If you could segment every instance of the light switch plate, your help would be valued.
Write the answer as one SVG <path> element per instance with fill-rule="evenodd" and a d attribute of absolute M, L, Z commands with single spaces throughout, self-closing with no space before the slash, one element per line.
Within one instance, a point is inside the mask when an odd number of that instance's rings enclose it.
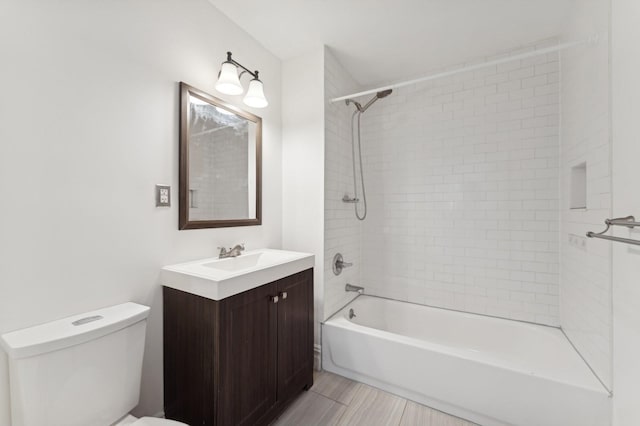
<path fill-rule="evenodd" d="M 156 207 L 170 207 L 171 204 L 170 187 L 169 185 L 165 185 L 157 184 L 156 187 Z"/>

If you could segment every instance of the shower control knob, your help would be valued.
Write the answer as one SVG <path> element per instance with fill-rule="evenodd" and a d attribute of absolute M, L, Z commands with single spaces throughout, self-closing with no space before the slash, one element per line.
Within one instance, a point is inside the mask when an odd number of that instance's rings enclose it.
<path fill-rule="evenodd" d="M 353 266 L 353 263 L 347 262 L 345 262 L 341 253 L 337 253 L 334 257 L 332 263 L 332 267 L 334 275 L 339 275 L 342 271 L 345 268 Z"/>

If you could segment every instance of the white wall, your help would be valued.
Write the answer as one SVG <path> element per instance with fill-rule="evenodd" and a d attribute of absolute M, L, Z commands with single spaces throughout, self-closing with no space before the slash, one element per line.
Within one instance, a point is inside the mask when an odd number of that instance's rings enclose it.
<path fill-rule="evenodd" d="M 162 410 L 162 335 L 159 269 L 162 265 L 215 255 L 215 246 L 246 242 L 248 248 L 281 246 L 281 62 L 204 0 L 122 1 L 96 2 L 79 1 L 11 0 L 0 2 L 0 42 L 2 94 L 0 98 L 0 193 L 3 197 L 0 213 L 0 333 L 130 300 L 151 305 L 140 403 L 136 414 L 153 414 Z M 224 97 L 213 90 L 216 75 L 228 49 L 243 63 L 260 70 L 270 104 L 267 109 L 251 111 L 264 118 L 263 161 L 263 226 L 255 227 L 178 231 L 178 82 L 182 80 L 244 108 L 240 97 Z M 4 355 L 0 361 L 0 425 L 9 425 L 8 377 Z M 172 184 L 173 206 L 167 209 L 154 208 L 154 184 Z"/>
<path fill-rule="evenodd" d="M 636 0 L 612 0 L 612 94 L 613 166 L 613 214 L 618 216 L 635 215 L 636 220 L 640 220 L 640 193 L 637 184 L 640 180 L 640 169 L 637 162 L 640 157 L 640 129 L 638 125 L 640 114 L 640 56 L 637 51 L 640 40 L 640 3 Z M 613 396 L 614 426 L 640 425 L 640 408 L 638 401 L 640 388 L 640 247 L 625 244 L 605 242 L 613 246 L 613 353 L 614 357 L 613 372 Z M 617 236 L 640 240 L 640 229 L 632 231 L 618 226 L 613 232 Z"/>
<path fill-rule="evenodd" d="M 330 99 L 359 91 L 360 87 L 353 78 L 341 65 L 329 49 L 325 47 L 325 67 L 324 71 L 325 87 L 325 245 L 324 271 L 325 276 L 324 303 L 324 320 L 330 316 L 358 295 L 345 292 L 345 284 L 363 285 L 360 280 L 361 262 L 361 222 L 355 217 L 353 204 L 344 203 L 342 199 L 344 195 L 354 196 L 351 142 L 351 118 L 355 109 L 353 105 L 348 106 L 343 102 L 331 103 Z M 336 276 L 333 272 L 332 261 L 337 252 L 343 254 L 345 262 L 353 263 L 352 267 L 344 269 L 341 274 Z"/>
<path fill-rule="evenodd" d="M 314 278 L 314 292 L 316 325 L 315 330 L 315 342 L 319 345 L 320 331 L 318 322 L 322 320 L 324 287 L 323 283 L 324 245 L 324 47 L 320 48 L 300 57 L 284 61 L 282 66 L 283 134 L 282 144 L 283 148 L 282 166 L 283 186 L 283 246 L 291 250 L 307 252 L 315 254 Z"/>
<path fill-rule="evenodd" d="M 561 164 L 560 168 L 561 184 L 561 223 L 560 240 L 561 256 L 560 305 L 562 329 L 607 387 L 611 388 L 611 244 L 598 240 L 586 239 L 586 231 L 602 231 L 604 218 L 611 217 L 611 185 L 609 87 L 609 45 L 608 40 L 610 4 L 608 0 L 584 0 L 575 3 L 562 41 L 576 41 L 598 33 L 600 37 L 599 43 L 583 45 L 563 51 L 561 55 Z M 582 163 L 586 163 L 586 188 L 587 202 L 586 209 L 570 209 L 571 187 L 571 168 Z"/>
<path fill-rule="evenodd" d="M 395 90 L 393 94 L 377 102 L 362 117 L 362 136 L 370 214 L 363 224 L 362 259 L 362 280 L 368 293 L 419 303 L 558 326 L 558 169 L 559 71 L 557 54 L 544 54 Z M 543 43 L 509 53 L 520 53 L 547 45 Z"/>

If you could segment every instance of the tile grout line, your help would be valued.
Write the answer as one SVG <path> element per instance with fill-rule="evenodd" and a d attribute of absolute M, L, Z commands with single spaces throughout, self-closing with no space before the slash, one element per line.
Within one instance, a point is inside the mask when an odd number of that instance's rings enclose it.
<path fill-rule="evenodd" d="M 335 424 L 338 425 L 340 421 L 344 416 L 346 414 L 348 406 L 345 406 L 345 408 L 342 412 L 339 417 L 335 419 Z"/>
<path fill-rule="evenodd" d="M 400 426 L 402 423 L 403 418 L 405 414 L 408 402 L 408 400 L 406 399 L 404 399 L 405 404 L 404 405 L 402 413 L 400 417 L 400 419 L 398 423 L 398 426 Z"/>
<path fill-rule="evenodd" d="M 328 396 L 316 391 L 310 389 L 307 391 L 312 392 L 320 396 L 330 400 L 341 405 L 348 408 L 349 404 L 345 404 Z"/>

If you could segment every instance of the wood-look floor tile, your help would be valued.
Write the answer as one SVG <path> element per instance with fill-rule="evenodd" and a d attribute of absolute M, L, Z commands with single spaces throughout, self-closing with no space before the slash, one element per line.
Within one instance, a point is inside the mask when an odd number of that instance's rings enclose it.
<path fill-rule="evenodd" d="M 297 398 L 294 402 L 271 426 L 325 426 L 336 425 L 346 408 L 345 406 L 321 395 L 314 392 L 307 391 Z"/>
<path fill-rule="evenodd" d="M 445 413 L 408 400 L 399 426 L 476 426 L 475 424 L 454 416 Z"/>
<path fill-rule="evenodd" d="M 407 401 L 406 407 L 405 407 L 400 424 L 400 426 L 432 426 L 432 421 L 431 423 L 433 409 L 416 403 L 412 401 Z"/>
<path fill-rule="evenodd" d="M 363 384 L 358 384 L 352 400 L 342 416 L 338 421 L 338 425 L 352 426 L 356 425 L 369 426 L 394 426 L 399 424 L 407 400 Z"/>
<path fill-rule="evenodd" d="M 465 420 L 442 412 L 437 410 L 432 409 L 431 420 L 430 426 L 477 426 L 473 423 L 469 422 Z"/>
<path fill-rule="evenodd" d="M 314 385 L 310 390 L 320 394 L 326 397 L 346 405 L 349 405 L 357 388 L 357 382 L 352 381 L 349 379 L 327 372 L 320 372 L 314 379 Z"/>

